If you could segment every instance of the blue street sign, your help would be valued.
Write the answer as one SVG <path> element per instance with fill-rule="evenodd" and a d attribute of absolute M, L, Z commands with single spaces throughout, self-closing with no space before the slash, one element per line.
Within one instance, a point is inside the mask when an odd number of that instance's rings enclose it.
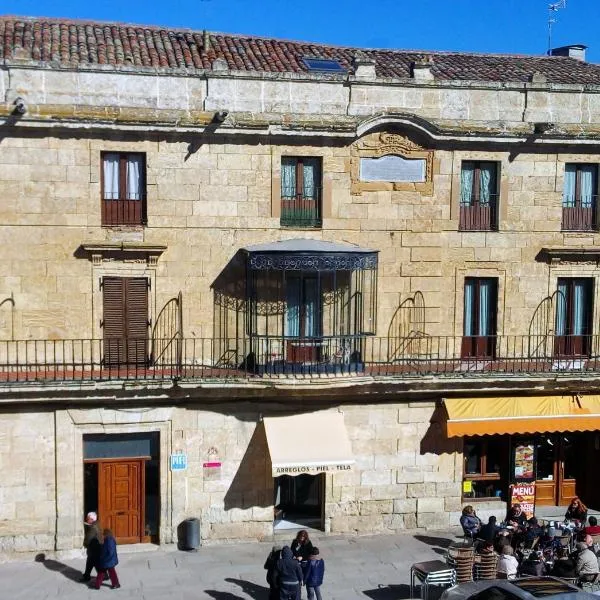
<path fill-rule="evenodd" d="M 183 453 L 177 453 L 170 456 L 170 467 L 172 471 L 182 471 L 187 469 L 187 455 Z"/>

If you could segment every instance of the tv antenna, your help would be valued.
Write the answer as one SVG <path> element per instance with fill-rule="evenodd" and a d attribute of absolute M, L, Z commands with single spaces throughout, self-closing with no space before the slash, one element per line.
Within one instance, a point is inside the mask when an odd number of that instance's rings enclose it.
<path fill-rule="evenodd" d="M 567 0 L 559 0 L 556 2 L 550 3 L 548 6 L 548 45 L 547 54 L 550 55 L 552 48 L 552 32 L 553 26 L 557 21 L 555 14 L 561 9 L 565 9 Z"/>

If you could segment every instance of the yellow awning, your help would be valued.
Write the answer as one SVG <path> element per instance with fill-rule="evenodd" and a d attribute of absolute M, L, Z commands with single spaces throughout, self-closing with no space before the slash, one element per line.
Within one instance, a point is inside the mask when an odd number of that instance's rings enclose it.
<path fill-rule="evenodd" d="M 350 443 L 344 421 L 343 414 L 337 411 L 321 411 L 296 415 L 263 418 L 272 465 L 272 476 L 288 475 L 315 474 L 323 472 L 333 472 L 349 470 L 354 462 Z"/>
<path fill-rule="evenodd" d="M 526 433 L 587 431 L 600 429 L 600 395 L 567 395 L 565 396 L 551 396 L 508 398 L 504 397 L 458 398 L 445 399 L 444 403 L 448 412 L 447 431 L 448 437 L 502 434 L 522 434 Z"/>

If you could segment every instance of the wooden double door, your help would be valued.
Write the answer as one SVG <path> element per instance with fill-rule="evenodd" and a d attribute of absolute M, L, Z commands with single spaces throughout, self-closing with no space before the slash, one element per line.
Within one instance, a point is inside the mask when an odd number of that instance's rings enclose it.
<path fill-rule="evenodd" d="M 577 479 L 582 477 L 581 466 L 582 458 L 586 455 L 581 453 L 584 433 L 558 433 L 556 434 L 546 434 L 536 439 L 536 505 L 564 506 L 568 505 L 573 497 L 577 495 Z"/>
<path fill-rule="evenodd" d="M 149 457 L 139 457 L 141 458 L 110 459 L 98 461 L 98 512 L 102 527 L 107 527 L 111 529 L 118 543 L 127 544 L 149 542 L 150 538 L 145 535 L 145 464 Z"/>

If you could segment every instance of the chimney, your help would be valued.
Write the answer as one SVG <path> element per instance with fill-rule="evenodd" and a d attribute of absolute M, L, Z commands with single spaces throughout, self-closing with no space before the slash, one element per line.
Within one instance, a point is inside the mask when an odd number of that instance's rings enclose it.
<path fill-rule="evenodd" d="M 412 63 L 412 78 L 419 81 L 430 81 L 434 79 L 434 75 L 432 72 L 433 60 L 432 56 L 429 55 L 416 60 Z"/>
<path fill-rule="evenodd" d="M 354 76 L 360 79 L 376 79 L 376 65 L 375 61 L 365 54 L 361 52 L 357 52 L 353 58 Z"/>
<path fill-rule="evenodd" d="M 203 50 L 206 54 L 211 48 L 210 39 L 210 35 L 209 31 L 205 30 L 203 30 Z"/>
<path fill-rule="evenodd" d="M 586 58 L 586 52 L 587 46 L 580 44 L 572 44 L 574 45 L 569 45 L 551 49 L 549 55 L 554 56 L 570 57 L 580 61 L 585 62 Z"/>

